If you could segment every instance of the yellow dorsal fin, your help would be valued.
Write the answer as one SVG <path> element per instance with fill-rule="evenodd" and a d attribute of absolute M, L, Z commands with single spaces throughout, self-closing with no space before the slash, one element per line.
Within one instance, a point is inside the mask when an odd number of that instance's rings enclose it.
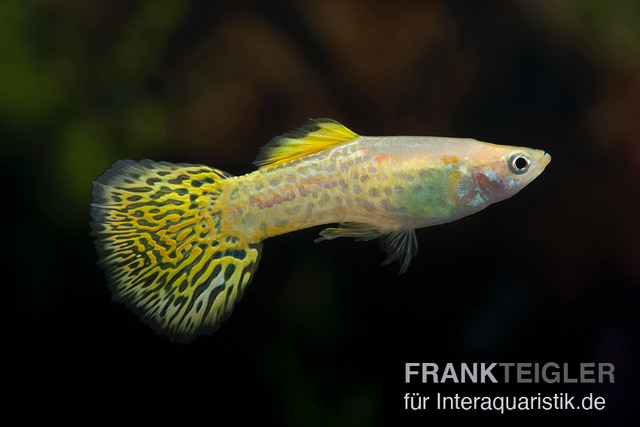
<path fill-rule="evenodd" d="M 262 148 L 254 164 L 261 168 L 277 166 L 323 150 L 337 146 L 357 138 L 357 134 L 334 120 L 325 118 L 308 119 L 301 127 L 274 138 Z"/>

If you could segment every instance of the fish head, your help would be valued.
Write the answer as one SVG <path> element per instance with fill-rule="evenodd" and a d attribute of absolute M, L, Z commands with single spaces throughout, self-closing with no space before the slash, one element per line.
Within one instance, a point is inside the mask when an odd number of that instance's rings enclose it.
<path fill-rule="evenodd" d="M 397 137 L 381 140 L 379 146 L 388 151 L 391 145 L 394 149 L 388 155 L 376 154 L 375 158 L 392 170 L 393 189 L 391 205 L 396 207 L 394 214 L 403 223 L 416 228 L 450 222 L 479 211 L 492 204 L 511 197 L 541 174 L 552 158 L 545 151 L 529 148 L 491 144 L 471 139 L 431 137 Z"/>
<path fill-rule="evenodd" d="M 551 156 L 543 150 L 524 147 L 504 146 L 482 143 L 486 145 L 476 158 L 471 161 L 469 169 L 470 184 L 475 187 L 473 193 L 477 202 L 488 205 L 508 198 L 514 195 L 540 175 L 544 170 L 551 160 Z"/>

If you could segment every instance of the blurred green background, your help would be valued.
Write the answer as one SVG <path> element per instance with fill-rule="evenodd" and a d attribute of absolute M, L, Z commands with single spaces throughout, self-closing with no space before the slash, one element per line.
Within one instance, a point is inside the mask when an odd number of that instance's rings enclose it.
<path fill-rule="evenodd" d="M 503 420 L 484 413 L 404 412 L 405 392 L 534 395 L 538 392 L 596 393 L 607 398 L 607 410 L 600 413 L 556 413 L 552 416 L 607 426 L 633 416 L 639 396 L 640 328 L 640 0 L 439 1 L 315 0 L 281 1 L 155 1 L 1 0 L 0 5 L 0 134 L 5 276 L 2 281 L 6 369 L 21 374 L 11 386 L 15 397 L 49 409 L 52 417 L 68 417 L 65 402 L 118 418 L 121 410 L 139 409 L 149 416 L 177 412 L 215 424 L 228 417 L 239 423 L 258 416 L 264 425 L 347 426 L 405 425 L 481 416 L 493 421 Z M 420 250 L 407 274 L 398 277 L 396 265 L 379 267 L 384 256 L 375 243 L 340 241 L 313 244 L 318 228 L 265 241 L 262 262 L 250 288 L 220 331 L 188 345 L 175 345 L 158 336 L 119 304 L 112 303 L 88 232 L 91 181 L 118 159 L 127 158 L 208 164 L 237 175 L 250 172 L 258 149 L 272 137 L 296 127 L 310 117 L 330 117 L 365 135 L 434 135 L 475 138 L 502 144 L 531 146 L 549 151 L 554 159 L 543 175 L 518 196 L 456 223 L 418 231 Z M 490 387 L 404 385 L 404 362 L 614 362 L 617 383 L 609 385 Z M 511 413 L 509 423 L 527 416 L 539 423 L 548 413 Z"/>

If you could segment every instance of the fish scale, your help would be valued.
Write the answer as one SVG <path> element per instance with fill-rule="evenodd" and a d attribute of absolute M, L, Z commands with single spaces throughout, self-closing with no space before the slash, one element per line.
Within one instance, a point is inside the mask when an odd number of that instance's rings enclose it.
<path fill-rule="evenodd" d="M 264 239 L 314 226 L 337 223 L 338 227 L 325 228 L 316 241 L 347 237 L 365 241 L 380 237 L 388 262 L 399 261 L 401 273 L 405 272 L 418 248 L 415 229 L 454 221 L 514 195 L 539 175 L 550 161 L 550 156 L 543 151 L 524 147 L 502 146 L 469 139 L 407 136 L 387 137 L 360 136 L 331 119 L 311 119 L 299 128 L 275 138 L 261 150 L 256 163 L 260 169 L 246 175 L 235 177 L 208 166 L 160 162 L 120 160 L 93 182 L 92 227 L 101 266 L 105 268 L 114 299 L 124 303 L 157 331 L 176 341 L 187 342 L 202 334 L 211 333 L 228 317 L 256 271 Z"/>
<path fill-rule="evenodd" d="M 291 165 L 256 172 L 229 180 L 225 184 L 230 187 L 240 188 L 225 202 L 226 216 L 229 229 L 253 239 L 263 239 L 281 234 L 330 222 L 351 222 L 361 220 L 378 211 L 384 211 L 384 204 L 380 200 L 386 200 L 388 206 L 389 199 L 369 200 L 369 191 L 374 188 L 382 194 L 391 187 L 384 183 L 387 177 L 383 174 L 373 174 L 367 170 L 372 168 L 373 156 L 358 152 L 347 155 L 338 152 L 334 155 L 318 154 L 297 161 Z M 358 176 L 358 180 L 351 179 L 354 174 Z"/>

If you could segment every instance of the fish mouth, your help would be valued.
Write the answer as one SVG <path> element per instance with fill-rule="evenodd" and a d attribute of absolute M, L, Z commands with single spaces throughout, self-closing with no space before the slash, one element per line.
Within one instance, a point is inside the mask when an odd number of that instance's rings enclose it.
<path fill-rule="evenodd" d="M 551 159 L 551 155 L 549 153 L 545 152 L 544 151 L 543 158 L 543 162 L 544 166 L 548 165 L 550 163 Z"/>

